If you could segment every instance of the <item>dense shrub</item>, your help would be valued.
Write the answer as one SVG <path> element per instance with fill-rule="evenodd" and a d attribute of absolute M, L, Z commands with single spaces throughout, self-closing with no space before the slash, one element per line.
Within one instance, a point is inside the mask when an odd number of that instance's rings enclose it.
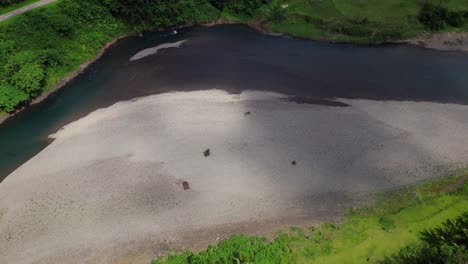
<path fill-rule="evenodd" d="M 451 11 L 447 13 L 446 21 L 447 24 L 453 27 L 461 27 L 464 23 L 464 18 L 461 12 L 457 12 Z"/>
<path fill-rule="evenodd" d="M 227 8 L 234 11 L 234 13 L 249 15 L 250 16 L 255 14 L 255 13 L 261 5 L 261 1 L 259 0 L 237 0 L 235 1 L 229 1 L 228 4 Z"/>
<path fill-rule="evenodd" d="M 50 84 L 46 80 L 55 80 L 60 77 L 56 72 L 67 72 L 61 68 L 69 69 L 75 67 L 91 56 L 102 45 L 103 41 L 108 40 L 124 27 L 111 15 L 109 11 L 95 12 L 101 8 L 94 0 L 73 1 L 69 0 L 62 0 L 57 5 L 48 8 L 29 12 L 8 23 L 0 25 L 0 110 L 9 112 L 13 111 L 15 106 L 19 106 L 38 95 Z M 98 12 L 100 16 L 93 16 Z"/>
<path fill-rule="evenodd" d="M 92 57 L 104 43 L 126 32 L 148 28 L 153 28 L 212 21 L 218 17 L 218 11 L 205 0 L 61 0 L 56 5 L 26 13 L 7 23 L 0 24 L 0 111 L 12 112 L 16 107 L 26 103 L 51 85 L 65 73 Z M 1 4 L 12 3 L 11 1 L 0 1 Z"/>
<path fill-rule="evenodd" d="M 445 19 L 447 15 L 447 10 L 441 6 L 437 6 L 428 2 L 426 2 L 422 7 L 419 13 L 418 17 L 419 21 L 425 25 L 428 29 L 433 30 L 439 30 L 444 28 L 445 26 Z"/>
<path fill-rule="evenodd" d="M 26 1 L 24 0 L 0 0 L 0 7 L 4 7 L 17 3 Z"/>
<path fill-rule="evenodd" d="M 18 105 L 20 105 L 28 100 L 29 96 L 24 92 L 12 86 L 8 85 L 1 85 L 0 83 L 0 108 L 7 112 L 12 112 L 16 109 Z"/>
<path fill-rule="evenodd" d="M 153 27 L 167 26 L 182 25 L 199 22 L 206 22 L 211 21 L 217 18 L 218 13 L 215 8 L 210 5 L 208 1 L 202 0 L 125 0 L 107 0 L 105 2 L 115 16 L 123 18 L 135 24 L 142 24 L 146 26 Z"/>
<path fill-rule="evenodd" d="M 464 16 L 463 12 L 450 11 L 446 8 L 441 5 L 437 5 L 427 2 L 423 4 L 418 16 L 418 20 L 422 23 L 429 29 L 435 31 L 443 29 L 447 25 L 454 27 L 461 27 L 464 23 Z"/>
<path fill-rule="evenodd" d="M 250 238 L 244 235 L 235 236 L 227 240 L 222 241 L 215 247 L 209 246 L 207 250 L 197 254 L 187 252 L 181 255 L 172 255 L 166 258 L 161 258 L 154 261 L 153 264 L 172 263 L 187 263 L 191 264 L 206 263 L 262 263 L 267 264 L 272 263 L 283 264 L 290 263 L 291 251 L 287 244 L 289 241 L 287 236 L 279 236 L 274 242 L 269 243 L 263 238 L 253 237 L 255 238 Z"/>
<path fill-rule="evenodd" d="M 224 10 L 225 10 L 230 13 L 247 16 L 255 16 L 262 4 L 267 2 L 269 1 L 255 0 L 226 0 L 223 5 Z"/>
<path fill-rule="evenodd" d="M 424 244 L 418 245 L 411 245 L 404 248 L 397 254 L 388 258 L 381 262 L 383 264 L 424 264 L 428 263 L 435 264 L 442 264 L 446 263 L 455 264 L 461 264 L 468 263 L 468 212 L 466 212 L 454 220 L 448 220 L 440 227 L 434 229 L 426 230 L 421 233 L 421 239 Z"/>

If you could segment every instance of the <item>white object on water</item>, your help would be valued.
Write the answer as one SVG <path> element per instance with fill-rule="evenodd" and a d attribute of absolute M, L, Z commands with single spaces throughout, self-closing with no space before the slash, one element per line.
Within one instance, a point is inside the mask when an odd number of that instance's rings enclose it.
<path fill-rule="evenodd" d="M 158 46 L 151 48 L 145 49 L 137 53 L 129 59 L 131 60 L 129 61 L 133 61 L 141 59 L 147 56 L 149 56 L 155 54 L 160 50 L 163 49 L 174 48 L 178 48 L 184 43 L 188 41 L 189 40 L 183 40 L 173 43 L 168 43 L 162 44 Z"/>

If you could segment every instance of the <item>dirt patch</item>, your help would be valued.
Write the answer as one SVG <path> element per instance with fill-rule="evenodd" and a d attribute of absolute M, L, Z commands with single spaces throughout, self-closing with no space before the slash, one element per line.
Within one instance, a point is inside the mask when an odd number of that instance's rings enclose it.
<path fill-rule="evenodd" d="M 183 181 L 182 184 L 184 190 L 186 190 L 190 189 L 190 186 L 188 182 L 187 181 Z"/>
<path fill-rule="evenodd" d="M 304 97 L 297 96 L 293 97 L 290 97 L 282 99 L 283 101 L 292 102 L 299 104 L 310 104 L 326 106 L 341 107 L 348 107 L 351 105 L 342 102 L 318 98 Z"/>
<path fill-rule="evenodd" d="M 445 193 L 452 193 L 457 191 L 461 189 L 468 180 L 468 173 L 465 174 L 459 177 L 453 182 L 448 182 L 444 184 L 441 186 L 434 186 L 428 189 L 428 191 L 434 193 L 438 195 L 442 192 Z"/>

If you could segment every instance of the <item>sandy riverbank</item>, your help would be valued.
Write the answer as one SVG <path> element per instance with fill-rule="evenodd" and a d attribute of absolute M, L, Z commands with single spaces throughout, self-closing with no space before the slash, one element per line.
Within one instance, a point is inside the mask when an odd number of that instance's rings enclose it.
<path fill-rule="evenodd" d="M 426 179 L 445 175 L 468 164 L 468 106 L 418 102 L 380 102 L 364 100 L 341 100 L 350 107 L 335 107 L 293 103 L 281 100 L 281 95 L 271 93 L 245 92 L 238 96 L 216 90 L 155 95 L 117 104 L 94 112 L 57 132 L 53 143 L 6 178 L 0 185 L 0 263 L 108 263 L 134 259 L 145 261 L 172 248 L 199 248 L 233 233 L 265 234 L 287 225 L 308 225 L 325 220 L 335 220 L 347 212 L 347 206 L 361 202 L 366 193 L 387 190 Z M 212 151 L 210 157 L 204 157 L 202 152 L 208 148 Z M 184 180 L 191 188 L 184 191 Z"/>
<path fill-rule="evenodd" d="M 444 51 L 461 51 L 468 52 L 468 32 L 444 32 L 446 33 L 428 34 L 423 34 L 414 38 L 409 39 L 403 42 L 406 43 L 426 48 L 439 50 Z"/>

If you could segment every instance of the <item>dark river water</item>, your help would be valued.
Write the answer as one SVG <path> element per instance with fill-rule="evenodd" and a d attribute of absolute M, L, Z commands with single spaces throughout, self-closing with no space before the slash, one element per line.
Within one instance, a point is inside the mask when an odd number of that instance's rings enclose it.
<path fill-rule="evenodd" d="M 109 49 L 103 57 L 92 65 L 80 76 L 42 103 L 34 106 L 11 119 L 0 126 L 0 181 L 19 166 L 50 144 L 48 136 L 64 125 L 86 115 L 96 109 L 106 107 L 116 102 L 142 96 L 170 91 L 184 91 L 219 88 L 236 94 L 244 90 L 268 90 L 306 98 L 311 102 L 318 102 L 323 99 L 344 98 L 359 98 L 377 100 L 402 100 L 468 104 L 468 54 L 427 50 L 403 45 L 363 46 L 323 43 L 297 39 L 262 35 L 247 27 L 231 25 L 209 28 L 199 27 L 183 29 L 176 36 L 166 32 L 145 33 L 143 38 L 137 37 L 123 39 Z M 142 49 L 185 39 L 190 40 L 179 49 L 167 49 L 137 61 L 129 62 L 130 57 Z"/>

